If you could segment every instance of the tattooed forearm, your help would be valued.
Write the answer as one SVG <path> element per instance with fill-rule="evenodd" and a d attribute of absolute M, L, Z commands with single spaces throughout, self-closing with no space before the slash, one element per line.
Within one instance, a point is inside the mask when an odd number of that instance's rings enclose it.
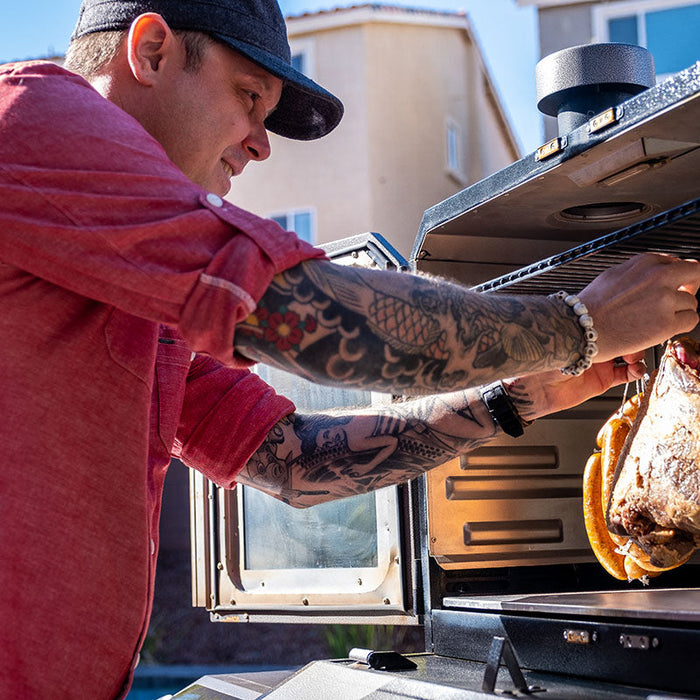
<path fill-rule="evenodd" d="M 249 358 L 286 369 L 315 381 L 401 393 L 419 393 L 456 390 L 497 378 L 564 366 L 577 357 L 583 347 L 581 332 L 569 307 L 541 297 L 510 298 L 475 293 L 456 285 L 417 276 L 338 266 L 327 262 L 309 261 L 276 276 L 253 314 L 237 326 L 235 345 L 238 351 Z"/>
<path fill-rule="evenodd" d="M 293 414 L 278 423 L 238 477 L 240 482 L 253 486 L 297 507 L 302 507 L 333 499 L 370 491 L 409 480 L 457 455 L 473 449 L 494 436 L 495 428 L 476 391 L 469 390 L 368 409 L 347 412 L 342 415 L 322 414 Z"/>

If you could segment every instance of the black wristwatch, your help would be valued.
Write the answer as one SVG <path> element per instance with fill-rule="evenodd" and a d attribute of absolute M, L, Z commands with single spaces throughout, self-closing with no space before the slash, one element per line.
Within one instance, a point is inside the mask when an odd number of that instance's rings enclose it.
<path fill-rule="evenodd" d="M 506 434 L 513 437 L 520 437 L 524 434 L 523 422 L 518 413 L 502 382 L 498 381 L 481 388 L 481 398 L 485 405 L 495 424 Z"/>

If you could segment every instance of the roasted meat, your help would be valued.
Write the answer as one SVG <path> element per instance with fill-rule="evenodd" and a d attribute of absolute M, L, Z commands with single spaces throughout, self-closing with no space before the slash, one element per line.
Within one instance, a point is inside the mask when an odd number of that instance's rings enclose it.
<path fill-rule="evenodd" d="M 609 532 L 631 538 L 648 556 L 652 566 L 663 568 L 672 567 L 686 559 L 695 549 L 700 548 L 700 345 L 688 337 L 668 343 L 660 365 L 644 395 L 636 419 L 621 451 L 614 476 L 606 517 Z"/>

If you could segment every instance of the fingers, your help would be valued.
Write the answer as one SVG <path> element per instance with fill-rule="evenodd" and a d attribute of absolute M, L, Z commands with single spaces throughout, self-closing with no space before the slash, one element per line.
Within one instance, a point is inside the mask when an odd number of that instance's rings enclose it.
<path fill-rule="evenodd" d="M 698 260 L 690 258 L 681 258 L 667 253 L 649 252 L 634 255 L 619 266 L 627 266 L 634 268 L 652 267 L 658 265 L 673 265 L 677 271 L 682 276 L 688 276 L 689 280 L 694 278 L 697 274 Z"/>
<path fill-rule="evenodd" d="M 632 353 L 623 355 L 620 359 L 629 365 L 633 365 L 644 361 L 645 357 L 645 352 L 642 350 Z"/>
<path fill-rule="evenodd" d="M 696 311 L 698 303 L 695 296 L 700 288 L 700 263 L 693 259 L 684 259 L 662 254 L 647 254 L 636 257 L 644 257 L 643 262 L 648 268 L 653 280 L 656 275 L 661 286 L 675 292 L 673 302 L 677 311 L 690 310 Z M 634 262 L 635 258 L 630 259 Z"/>
<path fill-rule="evenodd" d="M 689 310 L 695 312 L 697 311 L 698 301 L 695 292 L 690 292 L 681 287 L 686 287 L 689 285 L 681 285 L 675 292 L 673 302 L 676 306 L 678 311 L 682 311 Z"/>
<path fill-rule="evenodd" d="M 630 383 L 643 378 L 647 371 L 647 367 L 643 360 L 636 361 L 632 360 L 628 361 L 620 361 L 626 358 L 619 358 L 621 359 L 610 360 L 604 363 L 595 363 L 589 372 L 597 372 L 601 382 L 601 393 L 611 387 L 626 383 Z M 609 375 L 612 377 L 608 382 L 607 378 Z"/>
<path fill-rule="evenodd" d="M 692 296 L 696 295 L 698 291 L 698 286 L 694 284 L 690 283 L 683 283 L 679 286 L 679 290 L 688 294 Z"/>
<path fill-rule="evenodd" d="M 669 283 L 677 282 L 677 289 L 693 298 L 696 295 L 700 286 L 700 279 L 697 272 L 698 268 L 698 261 L 693 259 L 682 259 L 669 256 L 660 256 L 659 263 L 669 265 L 671 270 L 672 275 L 669 279 Z"/>
<path fill-rule="evenodd" d="M 604 361 L 616 356 L 628 357 L 638 351 L 663 342 L 673 336 L 691 331 L 698 323 L 697 299 L 695 295 L 700 287 L 700 263 L 696 260 L 681 259 L 673 256 L 653 253 L 646 253 L 634 257 L 615 267 L 608 269 L 587 286 L 579 295 L 588 308 L 598 332 L 599 361 Z M 638 378 L 636 362 L 629 359 L 631 378 Z"/>
<path fill-rule="evenodd" d="M 643 378 L 647 371 L 646 363 L 642 362 L 635 363 L 629 364 L 624 368 L 626 376 L 624 382 L 632 382 Z"/>
<path fill-rule="evenodd" d="M 693 310 L 687 310 L 676 312 L 675 317 L 678 328 L 675 332 L 671 333 L 668 337 L 682 333 L 686 333 L 692 331 L 698 324 L 699 319 L 697 311 Z M 667 340 L 668 338 L 663 339 Z"/>
<path fill-rule="evenodd" d="M 646 373 L 645 354 L 643 350 L 630 354 L 617 358 L 613 362 L 613 366 L 614 384 L 627 383 L 641 379 Z"/>

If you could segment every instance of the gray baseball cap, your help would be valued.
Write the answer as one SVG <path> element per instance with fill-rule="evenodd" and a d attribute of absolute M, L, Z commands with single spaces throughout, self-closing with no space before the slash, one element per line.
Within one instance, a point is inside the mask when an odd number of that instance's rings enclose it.
<path fill-rule="evenodd" d="M 78 20 L 71 39 L 75 39 L 93 32 L 128 29 L 134 19 L 143 13 L 152 12 L 160 14 L 172 29 L 204 32 L 237 51 L 283 81 L 284 85 L 278 106 L 265 122 L 267 129 L 284 137 L 300 140 L 310 140 L 322 137 L 335 128 L 342 118 L 344 107 L 339 99 L 292 66 L 284 19 L 276 0 L 83 0 Z"/>

